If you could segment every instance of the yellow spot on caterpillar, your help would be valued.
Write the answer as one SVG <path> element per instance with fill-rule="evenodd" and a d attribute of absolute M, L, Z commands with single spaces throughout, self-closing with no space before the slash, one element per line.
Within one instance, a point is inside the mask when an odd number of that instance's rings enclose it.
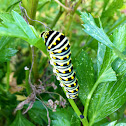
<path fill-rule="evenodd" d="M 56 42 L 54 42 L 53 45 L 56 45 Z"/>
<path fill-rule="evenodd" d="M 49 32 L 46 34 L 49 35 Z"/>
<path fill-rule="evenodd" d="M 75 95 L 71 96 L 74 97 L 75 97 Z"/>
<path fill-rule="evenodd" d="M 65 84 L 62 85 L 65 86 Z"/>
<path fill-rule="evenodd" d="M 67 65 L 69 65 L 69 62 L 67 62 Z"/>
<path fill-rule="evenodd" d="M 56 39 L 59 41 L 60 41 L 60 38 Z"/>
<path fill-rule="evenodd" d="M 69 69 L 69 72 L 71 72 L 71 69 Z"/>
<path fill-rule="evenodd" d="M 78 91 L 78 89 L 75 90 Z"/>
<path fill-rule="evenodd" d="M 71 79 L 74 79 L 74 76 L 72 76 Z"/>
<path fill-rule="evenodd" d="M 59 79 L 62 80 L 62 78 Z"/>
<path fill-rule="evenodd" d="M 58 72 L 60 71 L 56 70 L 57 73 L 60 73 Z"/>
<path fill-rule="evenodd" d="M 54 64 L 55 65 L 56 65 L 55 61 Z"/>
<path fill-rule="evenodd" d="M 76 94 L 77 96 L 79 95 L 77 94 Z"/>
<path fill-rule="evenodd" d="M 74 83 L 74 86 L 76 86 L 76 83 Z"/>
<path fill-rule="evenodd" d="M 68 92 L 68 90 L 65 91 Z"/>
<path fill-rule="evenodd" d="M 67 86 L 70 87 L 71 87 L 71 85 Z"/>
<path fill-rule="evenodd" d="M 62 66 L 63 66 L 63 64 L 59 65 Z"/>
<path fill-rule="evenodd" d="M 68 78 L 65 80 L 68 81 Z"/>
<path fill-rule="evenodd" d="M 64 35 L 63 32 L 61 35 L 65 36 Z"/>
<path fill-rule="evenodd" d="M 62 72 L 65 74 L 65 71 Z"/>
<path fill-rule="evenodd" d="M 69 45 L 70 47 L 70 42 Z"/>
<path fill-rule="evenodd" d="M 47 38 L 47 36 L 44 37 Z"/>
<path fill-rule="evenodd" d="M 67 56 L 67 60 L 69 57 L 70 56 Z"/>
<path fill-rule="evenodd" d="M 74 91 L 70 91 L 73 93 L 74 93 Z"/>
<path fill-rule="evenodd" d="M 62 58 L 59 59 L 62 60 L 63 60 L 63 56 Z"/>
<path fill-rule="evenodd" d="M 61 51 L 61 50 L 57 52 L 59 53 L 63 52 Z"/>
<path fill-rule="evenodd" d="M 53 57 L 53 59 L 56 59 L 56 57 Z"/>
<path fill-rule="evenodd" d="M 51 54 L 54 54 L 52 51 Z"/>
<path fill-rule="evenodd" d="M 48 47 L 49 50 L 51 47 Z"/>
<path fill-rule="evenodd" d="M 66 50 L 69 48 L 65 47 L 65 51 Z"/>

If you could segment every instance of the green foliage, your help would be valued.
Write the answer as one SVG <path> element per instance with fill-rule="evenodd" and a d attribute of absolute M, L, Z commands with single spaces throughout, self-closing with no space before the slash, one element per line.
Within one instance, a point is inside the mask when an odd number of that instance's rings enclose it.
<path fill-rule="evenodd" d="M 14 94 L 10 94 L 10 92 L 7 92 L 4 88 L 4 87 L 0 82 L 0 124 L 1 126 L 4 120 L 8 120 L 8 122 L 5 122 L 4 125 L 7 126 L 5 125 L 10 125 L 10 121 L 12 121 L 14 117 L 13 118 L 12 113 L 15 108 L 17 104 L 16 97 Z"/>
<path fill-rule="evenodd" d="M 106 17 L 106 16 L 108 17 L 113 15 L 117 9 L 120 9 L 123 6 L 123 0 L 113 0 L 110 5 L 108 0 L 104 0 L 105 1 L 105 4 L 104 4 L 104 11 L 102 12 L 102 16 L 101 17 Z M 107 5 L 108 7 L 105 6 Z M 107 4 L 109 4 L 109 6 Z M 107 9 L 106 8 L 107 8 Z"/>
<path fill-rule="evenodd" d="M 83 50 L 82 50 L 78 56 L 79 57 L 75 59 L 75 65 L 77 74 L 78 82 L 80 86 L 79 92 L 79 96 L 84 106 L 85 104 L 85 102 L 89 93 L 91 90 L 94 84 L 94 78 L 95 80 L 94 75 L 94 71 L 93 64 L 91 60 L 88 56 L 86 52 Z"/>
<path fill-rule="evenodd" d="M 47 125 L 47 114 L 46 110 L 40 101 L 36 101 L 33 106 L 31 110 L 28 111 L 29 116 L 31 119 L 32 120 L 37 124 L 42 125 L 44 125 L 46 123 Z"/>
<path fill-rule="evenodd" d="M 0 41 L 0 62 L 4 62 L 10 60 L 10 57 L 16 55 L 14 54 L 18 51 L 15 49 L 11 48 L 7 48 L 7 45 L 10 41 L 11 43 L 11 38 L 9 37 L 5 37 L 5 36 L 1 38 Z"/>
<path fill-rule="evenodd" d="M 80 122 L 78 118 L 74 113 L 74 111 L 70 108 L 69 107 L 67 108 L 61 109 L 56 111 L 52 116 L 53 117 L 52 124 L 55 126 L 61 126 L 59 125 L 68 126 L 76 126 L 74 125 L 79 126 L 80 126 Z"/>
<path fill-rule="evenodd" d="M 32 26 L 32 30 L 29 26 L 23 18 L 23 17 L 18 14 L 18 13 L 14 11 L 13 10 L 11 14 L 9 13 L 1 13 L 0 16 L 1 20 L 2 18 L 2 22 L 0 26 L 0 32 L 1 36 L 5 36 L 16 37 L 20 38 L 26 41 L 31 45 L 33 45 L 46 52 L 45 46 L 44 43 L 41 38 L 38 37 L 38 34 L 35 33 L 37 33 L 33 27 Z M 33 30 L 35 31 L 32 31 Z"/>
<path fill-rule="evenodd" d="M 34 124 L 29 121 L 22 115 L 20 111 L 19 111 L 16 116 L 16 118 L 12 124 L 9 126 L 36 126 Z"/>
<path fill-rule="evenodd" d="M 19 1 L 13 0 L 0 1 L 0 73 L 0 126 L 33 126 L 37 125 L 42 126 L 48 125 L 47 111 L 46 110 L 42 103 L 44 103 L 48 109 L 51 126 L 78 126 L 82 125 L 87 126 L 126 126 L 126 121 L 125 114 L 126 108 L 126 32 L 125 1 L 121 0 L 94 0 L 83 2 L 80 0 L 65 1 L 61 0 L 60 2 L 67 7 L 72 7 L 73 11 L 67 11 L 55 1 L 51 0 L 32 0 L 32 2 L 28 0 L 22 0 L 21 6 L 23 6 L 27 11 L 29 17 L 35 20 L 34 15 L 36 13 L 36 20 L 40 21 L 50 27 L 54 30 L 66 33 L 71 45 L 71 53 L 72 61 L 80 87 L 79 88 L 79 97 L 74 101 L 66 98 L 60 86 L 59 88 L 59 83 L 54 76 L 50 76 L 54 73 L 48 62 L 49 58 L 43 40 L 40 36 L 41 32 L 48 30 L 41 23 L 31 21 L 19 8 Z M 31 109 L 23 116 L 19 110 L 15 116 L 13 112 L 22 97 L 29 98 L 28 95 L 32 90 L 28 84 L 29 70 L 25 71 L 23 67 L 31 68 L 31 64 L 32 58 L 30 46 L 35 46 L 34 53 L 35 54 L 31 80 L 33 84 L 37 85 L 37 91 L 40 92 L 41 88 L 43 93 L 39 94 L 44 102 L 35 101 Z M 54 104 L 50 106 L 48 101 L 49 99 L 56 100 L 61 104 L 57 105 L 56 112 L 52 112 L 49 107 L 56 107 Z M 59 94 L 65 98 L 67 102 L 66 107 L 62 108 L 60 105 L 64 104 Z M 84 115 L 84 119 L 80 119 L 80 115 Z M 18 83 L 21 83 L 22 89 L 20 89 Z M 56 90 L 51 86 L 53 85 L 57 86 Z M 37 81 L 41 79 L 42 85 Z M 45 89 L 49 91 L 44 93 Z M 23 108 L 27 109 L 28 105 Z M 16 57 L 10 58 L 15 55 Z M 76 10 L 78 6 L 79 10 Z M 67 104 L 69 100 L 70 104 Z"/>

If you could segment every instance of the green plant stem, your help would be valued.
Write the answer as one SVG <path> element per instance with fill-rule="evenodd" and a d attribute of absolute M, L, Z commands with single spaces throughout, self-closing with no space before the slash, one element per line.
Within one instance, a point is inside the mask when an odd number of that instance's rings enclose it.
<path fill-rule="evenodd" d="M 68 25 L 65 31 L 65 35 L 67 35 L 69 31 L 71 23 L 72 23 L 74 15 L 78 7 L 82 1 L 83 0 L 79 0 L 75 7 L 74 6 L 74 10 L 72 11 L 71 11 L 69 20 Z"/>
<path fill-rule="evenodd" d="M 80 120 L 82 122 L 83 126 L 88 126 L 88 122 L 86 118 L 84 117 L 83 119 L 79 118 L 81 117 L 79 116 L 83 114 L 81 113 L 73 99 L 68 99 L 69 102 L 72 107 Z M 66 90 L 65 92 L 64 88 L 62 88 L 65 94 L 66 94 Z"/>
<path fill-rule="evenodd" d="M 86 118 L 81 119 L 80 116 L 81 114 L 82 116 L 82 114 L 75 103 L 73 99 L 68 99 L 69 102 L 76 113 L 81 122 L 82 122 L 83 126 L 88 126 L 88 122 Z"/>
<path fill-rule="evenodd" d="M 87 114 L 90 101 L 93 94 L 99 83 L 99 79 L 98 79 L 91 90 L 87 97 L 85 105 L 84 113 L 83 114 L 86 119 L 87 119 Z"/>
<path fill-rule="evenodd" d="M 34 20 L 36 15 L 37 6 L 38 4 L 38 0 L 22 0 L 22 3 L 27 12 L 28 16 L 32 19 Z M 34 56 L 35 54 L 34 60 L 33 71 L 34 75 L 35 83 L 38 83 L 39 74 L 38 73 L 38 69 L 37 65 L 38 67 L 37 62 L 37 48 L 34 47 Z M 34 23 L 34 21 L 33 21 L 29 19 L 28 18 L 29 24 L 33 25 Z"/>
<path fill-rule="evenodd" d="M 53 29 L 53 27 L 54 27 L 61 16 L 63 14 L 62 7 L 60 7 L 60 9 L 57 15 L 52 23 L 51 27 L 49 28 Z"/>
<path fill-rule="evenodd" d="M 10 61 L 8 61 L 7 64 L 7 81 L 6 90 L 8 91 L 9 90 L 9 86 L 10 76 Z"/>
<path fill-rule="evenodd" d="M 29 70 L 25 70 L 25 82 L 27 95 L 30 95 L 31 92 L 30 88 L 31 90 L 29 83 Z"/>

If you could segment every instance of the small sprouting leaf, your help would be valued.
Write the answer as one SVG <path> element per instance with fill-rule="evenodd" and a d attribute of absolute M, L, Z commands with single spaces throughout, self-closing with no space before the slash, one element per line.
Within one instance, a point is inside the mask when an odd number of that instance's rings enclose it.
<path fill-rule="evenodd" d="M 78 79 L 78 82 L 80 86 L 79 91 L 79 97 L 84 105 L 85 105 L 85 101 L 94 84 L 94 72 L 93 65 L 91 60 L 88 56 L 86 52 L 83 50 L 82 50 L 78 56 L 79 57 L 75 59 L 76 74 Z"/>
<path fill-rule="evenodd" d="M 18 112 L 16 118 L 12 124 L 10 125 L 13 126 L 36 126 L 34 124 L 29 121 L 25 118 L 23 117 L 25 116 L 22 116 L 21 112 Z"/>

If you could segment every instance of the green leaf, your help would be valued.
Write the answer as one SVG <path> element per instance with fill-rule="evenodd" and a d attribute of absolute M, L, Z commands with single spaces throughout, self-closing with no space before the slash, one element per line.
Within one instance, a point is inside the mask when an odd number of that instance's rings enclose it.
<path fill-rule="evenodd" d="M 109 38 L 104 31 L 103 28 L 101 28 L 97 27 L 93 18 L 91 14 L 87 14 L 86 12 L 82 12 L 82 16 L 81 14 L 82 21 L 86 24 L 83 24 L 84 28 L 83 30 L 88 34 L 100 42 L 104 44 L 110 48 L 113 48 L 114 46 L 112 42 L 111 42 Z"/>
<path fill-rule="evenodd" d="M 47 117 L 47 113 L 46 110 L 40 101 L 36 101 L 35 103 L 34 101 L 34 104 L 32 108 L 28 111 L 29 116 L 35 123 L 40 125 L 44 125 L 45 122 L 48 123 Z"/>
<path fill-rule="evenodd" d="M 119 28 L 114 31 L 113 36 L 113 42 L 117 49 L 121 51 L 122 52 L 125 50 L 126 46 L 126 24 L 124 24 L 124 25 L 119 27 Z"/>
<path fill-rule="evenodd" d="M 107 47 L 107 48 L 102 44 L 99 43 L 98 46 L 97 61 L 98 75 L 98 80 L 96 80 L 100 83 L 103 82 L 114 81 L 118 80 L 116 79 L 116 75 L 115 70 L 114 72 L 111 66 L 112 61 L 113 63 L 114 58 L 112 50 Z"/>
<path fill-rule="evenodd" d="M 22 16 L 20 16 L 17 12 L 13 11 L 12 10 L 12 15 L 14 19 L 16 24 L 20 27 L 19 28 L 23 30 L 24 34 L 27 34 L 25 35 L 29 37 L 27 38 L 35 39 L 36 37 L 34 33 L 32 31 L 30 27 L 28 27 L 28 25 L 24 19 L 23 20 Z"/>
<path fill-rule="evenodd" d="M 42 38 L 39 38 L 39 37 L 34 27 L 27 24 L 26 22 L 21 15 L 20 16 L 17 12 L 13 11 L 12 10 L 12 14 L 9 15 L 8 13 L 4 13 L 0 14 L 0 18 L 3 20 L 0 26 L 0 35 L 3 36 L 17 37 L 22 39 L 26 41 L 31 45 L 33 45 L 40 49 L 41 50 L 46 54 L 47 54 L 46 47 Z"/>
<path fill-rule="evenodd" d="M 0 50 L 5 47 L 8 42 L 9 42 L 10 38 L 8 37 L 3 37 L 5 36 L 1 37 L 0 42 Z"/>
<path fill-rule="evenodd" d="M 116 9 L 120 9 L 123 5 L 123 0 L 113 0 L 111 4 L 110 3 L 109 7 L 106 8 L 108 9 L 104 8 L 106 9 L 102 12 L 102 16 L 100 17 L 106 17 L 113 16 L 113 14 L 116 13 L 114 12 L 118 10 Z"/>
<path fill-rule="evenodd" d="M 0 17 L 3 21 L 4 22 L 14 22 L 14 20 L 12 16 L 12 14 L 8 13 L 0 13 Z"/>
<path fill-rule="evenodd" d="M 119 123 L 114 126 L 126 126 L 126 123 Z"/>
<path fill-rule="evenodd" d="M 0 43 L 0 62 L 5 62 L 11 59 L 10 58 L 10 57 L 15 55 L 17 51 L 16 49 L 11 48 L 7 48 L 8 46 L 6 45 L 9 45 L 12 40 L 11 39 L 11 38 L 3 36 L 2 38 L 1 36 Z"/>
<path fill-rule="evenodd" d="M 94 84 L 94 72 L 93 65 L 91 60 L 88 56 L 86 52 L 83 50 L 82 50 L 78 56 L 79 57 L 75 59 L 76 74 L 78 79 L 78 82 L 80 86 L 79 91 L 79 97 L 81 100 L 83 104 L 84 105 L 85 105 L 85 101 L 87 98 L 87 96 L 91 90 Z"/>
<path fill-rule="evenodd" d="M 103 44 L 112 49 L 113 49 L 117 56 L 119 56 L 121 58 L 125 59 L 125 56 L 121 53 L 120 49 L 119 51 L 118 49 L 111 41 L 104 31 L 102 27 L 100 28 L 97 26 L 96 25 L 92 16 L 90 15 L 92 14 L 87 14 L 86 12 L 82 12 L 82 13 L 81 17 L 83 21 L 85 24 L 83 24 L 84 28 L 83 30 L 88 34 Z M 124 30 L 123 32 L 125 32 Z"/>
<path fill-rule="evenodd" d="M 116 72 L 118 76 L 123 75 L 125 75 L 126 73 L 126 61 L 123 60 L 119 58 L 118 58 L 112 63 L 112 67 Z"/>
<path fill-rule="evenodd" d="M 17 51 L 17 50 L 11 48 L 7 48 L 7 49 L 0 50 L 0 62 L 4 62 L 9 60 L 10 57 L 15 55 Z"/>
<path fill-rule="evenodd" d="M 52 122 L 53 125 L 56 126 L 76 126 L 74 125 L 79 126 L 81 125 L 80 122 L 80 121 L 77 116 L 74 112 L 72 108 L 68 107 L 68 108 L 59 109 L 54 113 L 51 115 L 53 119 Z"/>
<path fill-rule="evenodd" d="M 100 126 L 115 126 L 115 125 L 117 122 L 117 120 L 112 122 L 106 123 Z"/>
<path fill-rule="evenodd" d="M 101 67 L 101 66 L 103 63 L 105 53 L 106 49 L 106 46 L 101 43 L 98 43 L 98 47 L 97 56 L 97 71 L 98 73 L 97 73 L 99 77 L 99 71 L 100 73 Z"/>
<path fill-rule="evenodd" d="M 95 91 L 92 98 L 91 99 L 89 107 L 88 114 L 90 124 L 96 123 L 97 122 L 101 120 L 115 111 L 121 107 L 126 101 L 126 77 L 122 76 L 120 76 L 116 82 L 107 83 L 103 83 L 99 85 L 98 86 L 96 91 L 95 89 Z"/>
<path fill-rule="evenodd" d="M 29 121 L 25 118 L 23 117 L 25 116 L 22 116 L 21 112 L 18 112 L 18 113 L 15 120 L 14 121 L 11 125 L 12 126 L 36 126 L 34 124 Z"/>

